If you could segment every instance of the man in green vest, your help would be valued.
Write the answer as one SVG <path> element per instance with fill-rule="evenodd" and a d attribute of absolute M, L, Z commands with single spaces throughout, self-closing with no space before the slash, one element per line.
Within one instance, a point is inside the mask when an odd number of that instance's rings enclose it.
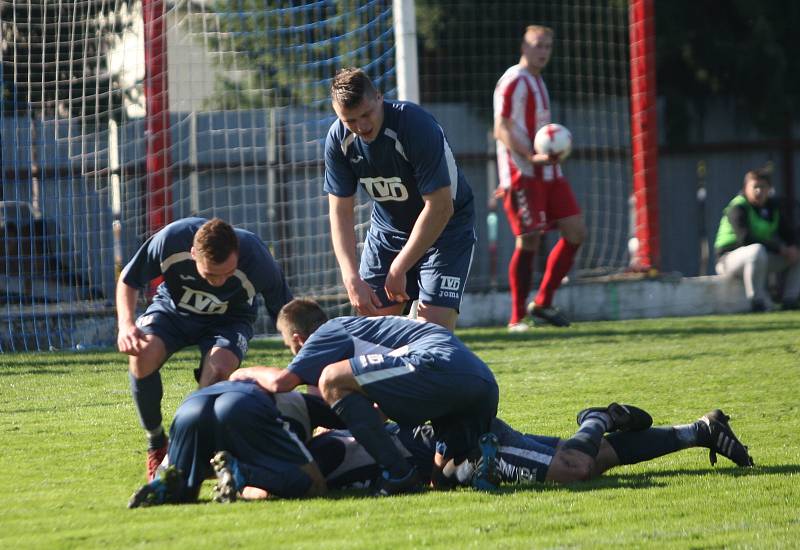
<path fill-rule="evenodd" d="M 724 210 L 715 242 L 715 248 L 717 256 L 716 272 L 721 275 L 743 278 L 746 296 L 750 301 L 752 311 L 767 311 L 775 308 L 767 288 L 767 280 L 770 273 L 781 273 L 784 277 L 782 299 L 783 309 L 797 309 L 800 292 L 800 250 L 798 246 L 798 237 L 788 218 L 781 210 L 781 200 L 771 196 L 772 188 L 767 174 L 752 169 L 745 176 L 742 191 L 733 198 Z"/>

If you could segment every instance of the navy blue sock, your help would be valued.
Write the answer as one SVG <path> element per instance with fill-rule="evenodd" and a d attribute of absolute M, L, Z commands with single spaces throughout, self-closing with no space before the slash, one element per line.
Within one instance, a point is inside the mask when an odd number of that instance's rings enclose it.
<path fill-rule="evenodd" d="M 358 393 L 351 393 L 332 405 L 333 410 L 341 417 L 355 438 L 375 460 L 395 478 L 402 477 L 410 471 L 410 466 L 395 445 L 389 434 L 385 429 L 382 421 L 372 402 L 366 397 Z"/>
<path fill-rule="evenodd" d="M 157 449 L 164 446 L 167 441 L 162 424 L 161 401 L 163 394 L 163 388 L 159 370 L 139 380 L 129 372 L 131 392 L 140 419 L 140 423 L 147 433 L 150 449 Z"/>
<path fill-rule="evenodd" d="M 621 464 L 633 464 L 649 460 L 696 445 L 696 435 L 691 432 L 697 428 L 693 425 L 666 427 L 653 427 L 646 430 L 635 432 L 617 432 L 607 435 L 606 439 L 616 453 Z"/>
<path fill-rule="evenodd" d="M 563 449 L 574 449 L 588 455 L 593 458 L 597 457 L 603 436 L 608 429 L 610 419 L 606 413 L 590 413 L 584 420 L 580 426 L 578 432 L 564 442 Z"/>

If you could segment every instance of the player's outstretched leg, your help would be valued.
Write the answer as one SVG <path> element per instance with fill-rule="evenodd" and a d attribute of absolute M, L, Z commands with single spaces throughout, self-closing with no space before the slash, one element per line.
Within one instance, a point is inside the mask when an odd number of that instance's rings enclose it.
<path fill-rule="evenodd" d="M 473 488 L 483 491 L 495 491 L 500 481 L 500 477 L 497 466 L 497 456 L 499 448 L 499 441 L 497 437 L 494 433 L 489 432 L 482 435 L 479 439 L 479 447 L 481 455 L 478 459 L 470 484 Z"/>
<path fill-rule="evenodd" d="M 128 508 L 145 507 L 180 502 L 180 491 L 182 482 L 181 473 L 173 464 L 160 472 L 154 479 L 137 490 L 131 497 L 128 503 Z"/>
<path fill-rule="evenodd" d="M 754 465 L 753 458 L 749 455 L 748 448 L 740 442 L 729 425 L 730 417 L 719 409 L 715 409 L 700 418 L 697 423 L 698 427 L 698 445 L 709 448 L 709 456 L 711 464 L 715 465 L 717 461 L 717 454 L 724 456 L 740 466 L 747 467 Z"/>
<path fill-rule="evenodd" d="M 239 467 L 238 460 L 226 451 L 219 451 L 210 461 L 217 477 L 217 482 L 213 490 L 212 499 L 217 502 L 224 503 L 234 502 L 238 497 L 241 491 L 246 485 L 246 481 Z"/>
<path fill-rule="evenodd" d="M 652 418 L 650 414 L 640 408 L 630 405 L 624 405 L 613 402 L 606 407 L 592 407 L 580 411 L 577 416 L 577 424 L 580 426 L 591 416 L 597 413 L 607 414 L 611 422 L 607 427 L 607 432 L 622 431 L 642 431 L 652 426 Z"/>

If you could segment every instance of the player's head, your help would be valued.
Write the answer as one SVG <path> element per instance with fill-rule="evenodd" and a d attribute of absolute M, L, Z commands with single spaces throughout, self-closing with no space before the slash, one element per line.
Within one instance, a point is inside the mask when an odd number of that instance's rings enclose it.
<path fill-rule="evenodd" d="M 198 274 L 210 284 L 216 287 L 221 286 L 233 275 L 237 268 L 238 262 L 239 243 L 238 238 L 232 226 L 218 218 L 213 218 L 201 226 L 194 236 L 191 254 L 196 264 Z"/>
<path fill-rule="evenodd" d="M 378 135 L 383 123 L 383 98 L 364 71 L 357 68 L 345 68 L 337 72 L 331 84 L 331 97 L 334 111 L 341 122 L 352 132 L 368 142 L 373 141 Z"/>
<path fill-rule="evenodd" d="M 522 62 L 531 73 L 538 74 L 546 66 L 550 59 L 553 45 L 553 30 L 549 27 L 538 25 L 531 25 L 526 28 L 521 45 Z"/>
<path fill-rule="evenodd" d="M 278 315 L 276 325 L 282 336 L 284 344 L 296 355 L 308 337 L 329 319 L 327 315 L 317 302 L 311 299 L 303 298 L 295 298 L 283 306 Z"/>
<path fill-rule="evenodd" d="M 764 171 L 756 170 L 750 170 L 745 175 L 743 185 L 743 193 L 748 202 L 756 207 L 760 207 L 764 205 L 768 199 L 772 190 L 769 177 Z"/>

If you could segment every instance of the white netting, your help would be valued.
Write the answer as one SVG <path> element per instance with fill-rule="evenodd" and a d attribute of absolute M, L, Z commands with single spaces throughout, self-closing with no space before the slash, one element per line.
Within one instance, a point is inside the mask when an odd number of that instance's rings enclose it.
<path fill-rule="evenodd" d="M 0 345 L 4 349 L 44 349 L 114 341 L 113 292 L 116 272 L 148 235 L 165 221 L 190 215 L 219 216 L 260 235 L 269 244 L 296 294 L 321 296 L 333 315 L 349 311 L 330 244 L 326 198 L 322 193 L 323 141 L 332 118 L 327 89 L 337 67 L 362 65 L 388 97 L 395 96 L 394 41 L 391 0 L 268 1 L 264 0 L 123 0 L 0 1 L 2 29 L 2 148 L 0 300 Z M 505 283 L 505 266 L 514 242 L 500 213 L 499 256 L 493 260 L 486 232 L 488 191 L 494 172 L 490 138 L 492 89 L 499 75 L 517 60 L 523 26 L 533 23 L 551 25 L 556 31 L 554 56 L 545 73 L 553 101 L 553 118 L 572 130 L 576 149 L 565 167 L 587 219 L 591 234 L 578 259 L 577 275 L 620 270 L 627 264 L 628 202 L 630 187 L 627 34 L 627 14 L 624 4 L 574 0 L 559 2 L 498 0 L 493 2 L 417 0 L 421 102 L 440 120 L 477 198 L 479 247 L 467 292 L 480 292 Z M 361 231 L 368 218 L 369 202 L 357 213 Z M 154 37 L 166 38 L 160 48 Z"/>

